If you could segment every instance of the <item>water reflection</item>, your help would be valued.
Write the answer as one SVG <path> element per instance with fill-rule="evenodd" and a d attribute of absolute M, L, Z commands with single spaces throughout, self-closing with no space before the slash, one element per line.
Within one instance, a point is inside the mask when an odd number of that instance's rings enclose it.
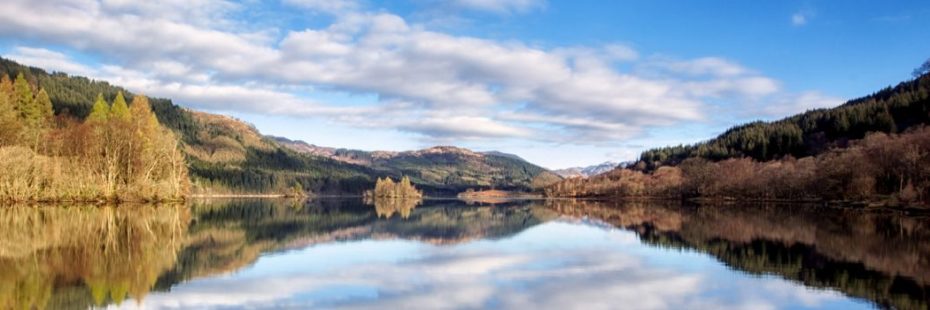
<path fill-rule="evenodd" d="M 568 201 L 505 202 L 493 205 L 467 205 L 458 201 L 390 202 L 367 205 L 356 199 L 323 199 L 307 203 L 287 200 L 203 200 L 186 206 L 54 207 L 0 207 L 0 308 L 83 308 L 102 305 L 157 308 L 266 307 L 530 308 L 627 307 L 645 308 L 792 307 L 866 307 L 851 297 L 901 309 L 926 309 L 930 289 L 930 219 L 924 216 L 800 206 L 682 206 L 677 204 Z"/>
<path fill-rule="evenodd" d="M 378 197 L 365 197 L 365 203 L 374 207 L 379 218 L 391 218 L 395 213 L 399 214 L 401 218 L 405 219 L 409 217 L 412 210 L 417 206 L 422 203 L 422 198 Z"/>
<path fill-rule="evenodd" d="M 159 275 L 174 267 L 189 221 L 187 209 L 180 206 L 144 206 L 100 207 L 90 206 L 44 207 L 15 206 L 0 208 L 0 276 L 0 308 L 82 308 L 109 303 L 120 304 L 128 298 L 142 300 L 152 289 Z"/>
<path fill-rule="evenodd" d="M 635 231 L 646 244 L 681 249 L 692 249 L 712 255 L 734 269 L 753 274 L 772 274 L 801 282 L 808 286 L 837 289 L 847 295 L 871 300 L 882 306 L 904 309 L 927 309 L 930 296 L 930 218 L 924 214 L 907 216 L 891 211 L 865 211 L 802 205 L 749 205 L 683 206 L 679 204 L 605 203 L 561 203 L 556 201 L 549 204 L 563 214 L 595 217 L 615 226 Z"/>

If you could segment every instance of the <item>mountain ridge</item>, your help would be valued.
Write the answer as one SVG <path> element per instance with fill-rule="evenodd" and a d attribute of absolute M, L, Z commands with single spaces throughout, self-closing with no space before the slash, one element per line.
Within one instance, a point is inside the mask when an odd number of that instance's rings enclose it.
<path fill-rule="evenodd" d="M 576 177 L 585 178 L 601 174 L 610 171 L 619 166 L 623 165 L 623 163 L 612 161 L 607 161 L 602 163 L 583 167 L 575 167 L 553 170 L 553 172 L 565 178 L 569 178 Z"/>
<path fill-rule="evenodd" d="M 469 156 L 494 156 L 505 157 L 517 160 L 527 161 L 518 155 L 497 151 L 475 151 L 467 148 L 450 145 L 437 145 L 425 148 L 419 149 L 400 151 L 395 151 L 377 150 L 369 151 L 354 149 L 334 147 L 322 146 L 314 144 L 298 139 L 292 139 L 285 137 L 269 135 L 266 136 L 295 151 L 321 156 L 328 157 L 335 160 L 366 165 L 371 163 L 348 156 L 344 154 L 369 154 L 373 157 L 378 158 L 389 158 L 406 155 L 415 156 L 421 156 L 429 154 L 456 153 Z"/>
<path fill-rule="evenodd" d="M 531 163 L 515 155 L 495 151 L 485 152 L 477 152 L 466 148 L 444 145 L 409 151 L 367 151 L 317 146 L 304 141 L 278 137 L 272 137 L 275 141 L 295 152 L 324 157 L 343 162 L 361 165 L 389 175 L 406 175 L 411 177 L 415 184 L 431 186 L 436 190 L 449 194 L 455 194 L 469 188 L 476 189 L 484 189 L 495 188 L 522 191 L 532 191 L 561 180 L 560 176 L 546 169 Z M 452 184 L 468 185 L 466 186 L 448 186 Z"/>

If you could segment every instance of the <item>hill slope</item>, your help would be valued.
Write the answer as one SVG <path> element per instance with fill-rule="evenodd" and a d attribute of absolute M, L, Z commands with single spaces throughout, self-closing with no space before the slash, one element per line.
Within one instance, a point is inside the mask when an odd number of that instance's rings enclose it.
<path fill-rule="evenodd" d="M 930 207 L 930 142 L 930 80 L 930 74 L 843 104 L 835 108 L 815 110 L 773 122 L 757 122 L 732 128 L 715 139 L 693 145 L 662 148 L 644 152 L 639 162 L 587 179 L 568 179 L 548 187 L 545 192 L 550 196 L 567 197 L 607 196 L 757 200 L 822 201 L 835 201 L 915 207 Z"/>
<path fill-rule="evenodd" d="M 863 139 L 869 132 L 899 133 L 918 125 L 930 124 L 930 73 L 913 80 L 900 83 L 893 88 L 889 87 L 871 95 L 849 101 L 839 107 L 813 110 L 773 122 L 755 122 L 731 128 L 716 138 L 692 145 L 660 148 L 646 151 L 640 156 L 640 169 L 652 170 L 662 165 L 675 165 L 687 158 L 697 157 L 712 160 L 747 157 L 762 161 L 781 158 L 789 155 L 797 158 L 816 155 L 835 147 L 846 147 L 850 140 Z"/>
<path fill-rule="evenodd" d="M 476 152 L 466 149 L 449 146 L 439 146 L 415 151 L 395 152 L 379 151 L 369 152 L 357 150 L 327 148 L 313 145 L 300 141 L 295 141 L 284 138 L 274 138 L 281 144 L 295 151 L 320 156 L 324 156 L 335 160 L 364 166 L 388 175 L 399 176 L 404 175 L 409 176 L 414 183 L 430 191 L 453 195 L 468 188 L 494 188 L 510 190 L 531 191 L 561 180 L 559 176 L 543 168 L 530 163 L 516 156 L 498 152 Z"/>

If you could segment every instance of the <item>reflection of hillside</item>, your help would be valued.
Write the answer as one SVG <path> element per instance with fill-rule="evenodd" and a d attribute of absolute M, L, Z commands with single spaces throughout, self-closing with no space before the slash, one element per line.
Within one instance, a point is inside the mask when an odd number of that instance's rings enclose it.
<path fill-rule="evenodd" d="M 496 238 L 513 235 L 524 229 L 555 217 L 556 213 L 540 206 L 520 206 L 516 205 L 473 207 L 463 205 L 457 201 L 443 202 L 429 201 L 422 206 L 414 208 L 411 204 L 393 204 L 369 206 L 357 200 L 327 200 L 313 201 L 306 205 L 282 200 L 210 200 L 196 202 L 191 208 L 194 218 L 175 269 L 162 276 L 157 286 L 167 288 L 176 283 L 190 279 L 233 271 L 253 263 L 262 253 L 310 246 L 330 242 L 371 239 L 407 239 L 439 244 L 459 243 L 482 238 Z"/>
<path fill-rule="evenodd" d="M 670 247 L 696 249 L 715 256 L 730 266 L 751 273 L 769 273 L 800 281 L 810 286 L 835 288 L 849 295 L 872 300 L 880 304 L 905 309 L 926 309 L 930 291 L 930 245 L 923 241 L 930 240 L 930 221 L 925 217 L 911 217 L 885 213 L 833 209 L 808 206 L 708 206 L 696 207 L 635 203 L 584 203 L 550 202 L 552 207 L 572 216 L 588 216 L 600 219 L 611 224 L 637 231 L 645 242 Z"/>
<path fill-rule="evenodd" d="M 432 203 L 429 207 L 415 208 L 405 220 L 395 219 L 376 222 L 371 227 L 371 235 L 380 238 L 399 238 L 411 240 L 417 240 L 434 244 L 454 244 L 482 238 L 494 239 L 513 235 L 525 229 L 557 217 L 556 213 L 541 206 L 516 203 L 491 206 L 466 206 L 457 201 Z"/>
<path fill-rule="evenodd" d="M 81 308 L 113 302 L 120 303 L 128 296 L 140 300 L 152 289 L 158 276 L 174 265 L 188 221 L 189 215 L 186 208 L 179 206 L 128 206 L 118 207 L 75 206 L 69 207 L 52 206 L 42 207 L 17 206 L 0 208 L 0 253 L 0 308 Z"/>

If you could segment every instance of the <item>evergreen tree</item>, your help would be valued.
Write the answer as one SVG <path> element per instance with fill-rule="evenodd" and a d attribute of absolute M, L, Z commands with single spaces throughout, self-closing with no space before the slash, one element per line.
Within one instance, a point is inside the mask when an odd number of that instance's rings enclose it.
<path fill-rule="evenodd" d="M 102 94 L 98 94 L 97 98 L 94 104 L 91 112 L 87 119 L 92 122 L 103 122 L 109 119 L 110 113 L 110 107 L 104 99 Z"/>
<path fill-rule="evenodd" d="M 115 98 L 110 111 L 113 118 L 120 120 L 129 120 L 130 116 L 129 108 L 123 95 L 121 91 L 117 93 L 116 98 Z"/>
<path fill-rule="evenodd" d="M 930 59 L 929 59 L 913 71 L 912 74 L 915 78 L 919 78 L 924 75 L 930 73 Z"/>
<path fill-rule="evenodd" d="M 19 73 L 14 83 L 15 108 L 19 112 L 20 116 L 28 122 L 30 119 L 38 116 L 38 111 L 34 109 L 33 100 L 33 93 L 31 87 L 22 73 Z"/>

